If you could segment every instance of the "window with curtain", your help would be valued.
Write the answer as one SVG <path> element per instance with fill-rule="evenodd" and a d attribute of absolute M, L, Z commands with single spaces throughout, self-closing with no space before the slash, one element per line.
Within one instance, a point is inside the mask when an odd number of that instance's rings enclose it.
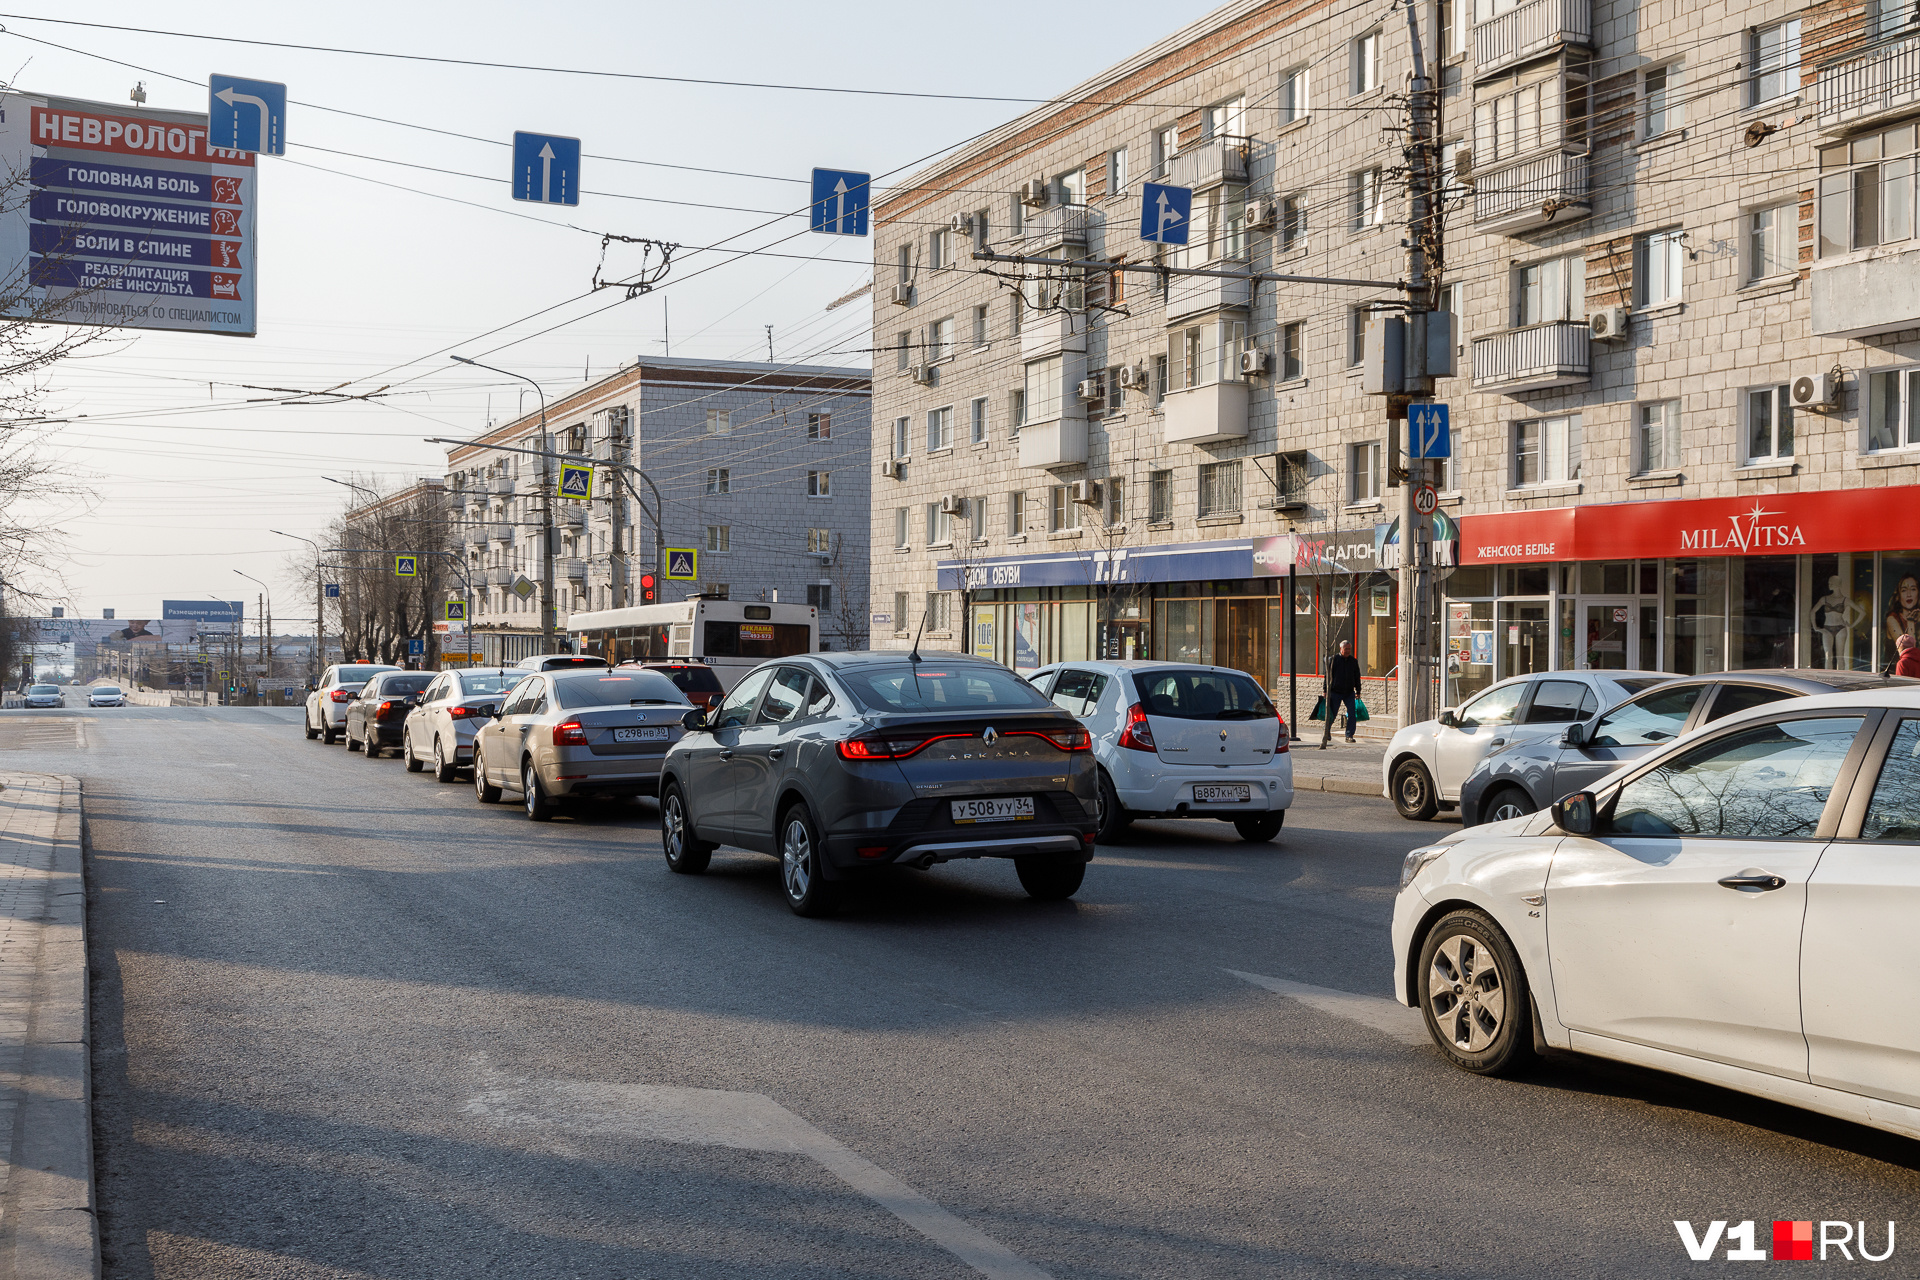
<path fill-rule="evenodd" d="M 1559 320 L 1585 320 L 1585 258 L 1577 253 L 1519 267 L 1515 274 L 1516 328 Z"/>
<path fill-rule="evenodd" d="M 1581 445 L 1581 419 L 1577 414 L 1516 422 L 1513 429 L 1513 462 L 1511 483 L 1516 487 L 1570 482 L 1579 478 Z"/>

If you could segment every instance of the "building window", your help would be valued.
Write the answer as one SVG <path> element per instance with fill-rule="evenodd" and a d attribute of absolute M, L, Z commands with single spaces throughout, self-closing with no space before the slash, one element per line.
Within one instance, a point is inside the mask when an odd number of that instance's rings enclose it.
<path fill-rule="evenodd" d="M 1459 0 L 1441 0 L 1439 19 L 1442 60 L 1466 53 L 1468 24 L 1462 20 L 1462 5 Z"/>
<path fill-rule="evenodd" d="M 1585 319 L 1585 258 L 1578 253 L 1520 267 L 1515 274 L 1515 326 L 1520 327 L 1551 322 Z"/>
<path fill-rule="evenodd" d="M 808 532 L 807 547 L 809 554 L 831 554 L 832 536 L 830 529 L 810 528 Z"/>
<path fill-rule="evenodd" d="M 1381 497 L 1381 444 L 1377 440 L 1349 446 L 1349 501 L 1354 503 L 1376 501 Z"/>
<path fill-rule="evenodd" d="M 1309 89 L 1309 67 L 1300 66 L 1281 73 L 1278 108 L 1280 125 L 1286 125 L 1306 118 L 1310 110 Z"/>
<path fill-rule="evenodd" d="M 1156 354 L 1154 358 L 1154 370 L 1153 393 L 1156 397 L 1163 398 L 1168 387 L 1169 369 L 1169 357 L 1165 354 Z"/>
<path fill-rule="evenodd" d="M 1282 381 L 1296 380 L 1304 376 L 1303 354 L 1302 349 L 1304 326 L 1303 322 L 1290 322 L 1282 326 L 1280 336 L 1280 377 Z"/>
<path fill-rule="evenodd" d="M 1246 344 L 1246 322 L 1223 317 L 1170 332 L 1168 356 L 1170 381 L 1166 389 L 1173 391 L 1183 390 L 1209 383 L 1227 381 L 1238 378 L 1238 355 Z"/>
<path fill-rule="evenodd" d="M 1385 222 L 1385 200 L 1382 169 L 1376 167 L 1349 175 L 1350 212 L 1350 229 L 1356 232 Z"/>
<path fill-rule="evenodd" d="M 730 552 L 730 526 L 706 526 L 707 538 L 706 550 L 710 552 Z"/>
<path fill-rule="evenodd" d="M 912 338 L 910 332 L 903 331 L 896 334 L 895 342 L 896 360 L 896 371 L 904 371 L 909 368 L 911 361 Z"/>
<path fill-rule="evenodd" d="M 710 468 L 707 472 L 705 492 L 709 495 L 725 494 L 730 492 L 730 468 Z"/>
<path fill-rule="evenodd" d="M 1024 415 L 1022 421 L 1044 422 L 1062 417 L 1062 391 L 1063 357 L 1057 355 L 1026 364 L 1024 368 Z"/>
<path fill-rule="evenodd" d="M 1017 289 L 1012 295 L 1009 302 L 1009 330 L 1010 336 L 1019 336 L 1022 331 L 1025 305 L 1024 297 Z"/>
<path fill-rule="evenodd" d="M 895 508 L 895 540 L 894 545 L 899 549 L 906 549 L 910 546 L 909 523 L 909 507 Z"/>
<path fill-rule="evenodd" d="M 1158 130 L 1154 136 L 1155 146 L 1154 166 L 1156 175 L 1165 178 L 1170 162 L 1178 152 L 1178 127 L 1168 127 Z"/>
<path fill-rule="evenodd" d="M 948 593 L 934 591 L 926 593 L 926 618 L 927 628 L 930 632 L 941 633 L 949 631 L 951 626 L 950 611 L 950 598 Z"/>
<path fill-rule="evenodd" d="M 1203 464 L 1199 467 L 1197 515 L 1202 518 L 1239 513 L 1241 509 L 1241 490 L 1242 464 L 1238 460 Z"/>
<path fill-rule="evenodd" d="M 1026 494 L 1021 491 L 1014 491 L 1007 494 L 1007 510 L 1008 516 L 1007 531 L 1008 537 L 1022 537 L 1026 531 Z"/>
<path fill-rule="evenodd" d="M 1750 103 L 1756 105 L 1797 93 L 1800 87 L 1800 53 L 1801 23 L 1798 18 L 1754 29 L 1751 36 L 1752 85 Z"/>
<path fill-rule="evenodd" d="M 897 249 L 897 282 L 903 284 L 911 284 L 912 276 L 912 245 L 902 243 Z"/>
<path fill-rule="evenodd" d="M 935 322 L 928 329 L 928 362 L 935 363 L 950 359 L 955 353 L 955 319 L 951 316 Z"/>
<path fill-rule="evenodd" d="M 1049 488 L 1049 531 L 1067 531 L 1079 528 L 1079 506 L 1070 500 L 1070 485 L 1056 485 Z"/>
<path fill-rule="evenodd" d="M 910 417 L 895 418 L 894 427 L 892 456 L 896 459 L 904 459 L 910 457 Z"/>
<path fill-rule="evenodd" d="M 1125 517 L 1125 501 L 1126 481 L 1124 477 L 1111 476 L 1106 480 L 1104 489 L 1105 505 L 1105 519 L 1110 526 L 1119 524 Z"/>
<path fill-rule="evenodd" d="M 1920 370 L 1893 370 L 1870 375 L 1865 447 L 1869 452 L 1900 448 L 1920 444 Z"/>
<path fill-rule="evenodd" d="M 1123 146 L 1113 150 L 1109 155 L 1108 166 L 1107 195 L 1112 196 L 1124 191 L 1129 179 L 1128 168 L 1128 149 Z"/>
<path fill-rule="evenodd" d="M 1751 211 L 1749 215 L 1749 246 L 1748 281 L 1755 281 L 1798 271 L 1798 208 L 1790 203 L 1771 208 Z"/>
<path fill-rule="evenodd" d="M 1676 469 L 1680 466 L 1680 401 L 1675 399 L 1638 405 L 1638 453 L 1639 469 L 1642 473 Z"/>
<path fill-rule="evenodd" d="M 1369 309 L 1364 306 L 1355 306 L 1348 309 L 1348 367 L 1358 367 L 1364 362 L 1366 333 L 1370 315 Z"/>
<path fill-rule="evenodd" d="M 1908 240 L 1914 237 L 1915 125 L 1911 123 L 1819 147 L 1821 173 L 1818 206 L 1818 254 L 1824 256 Z"/>
<path fill-rule="evenodd" d="M 807 476 L 807 496 L 824 498 L 830 496 L 830 473 L 826 471 L 808 471 Z"/>
<path fill-rule="evenodd" d="M 1654 138 L 1680 127 L 1683 121 L 1683 107 L 1680 93 L 1681 69 L 1677 64 L 1649 69 L 1643 74 L 1643 128 L 1645 137 Z"/>
<path fill-rule="evenodd" d="M 1579 478 L 1581 445 L 1581 419 L 1577 414 L 1514 423 L 1512 483 L 1517 486 L 1571 482 Z"/>
<path fill-rule="evenodd" d="M 1210 139 L 1226 137 L 1238 138 L 1245 136 L 1245 96 L 1241 95 L 1215 106 L 1207 108 L 1203 120 L 1203 137 Z"/>
<path fill-rule="evenodd" d="M 939 270 L 951 264 L 951 232 L 947 228 L 929 233 L 927 263 L 930 270 Z"/>
<path fill-rule="evenodd" d="M 1640 307 L 1654 306 L 1680 301 L 1685 231 L 1675 228 L 1647 234 L 1636 239 L 1635 285 L 1636 305 Z"/>
<path fill-rule="evenodd" d="M 1084 205 L 1086 201 L 1086 171 L 1084 166 L 1057 176 L 1054 183 L 1058 190 L 1063 204 L 1072 205 Z"/>
<path fill-rule="evenodd" d="M 1377 28 L 1357 37 L 1351 44 L 1351 93 L 1357 95 L 1376 89 L 1380 83 L 1380 60 L 1382 31 Z"/>
<path fill-rule="evenodd" d="M 1017 237 L 1024 233 L 1025 221 L 1025 211 L 1024 204 L 1017 192 L 1010 197 L 1009 204 L 1009 226 L 1010 234 Z"/>
<path fill-rule="evenodd" d="M 1746 392 L 1747 414 L 1747 455 L 1749 462 L 1792 458 L 1794 453 L 1794 433 L 1793 410 L 1789 385 L 1779 385 L 1774 387 L 1751 389 Z"/>
<path fill-rule="evenodd" d="M 808 584 L 807 589 L 807 604 L 825 612 L 831 609 L 832 589 L 831 584 Z"/>
<path fill-rule="evenodd" d="M 951 448 L 953 443 L 952 436 L 952 407 L 948 406 L 927 412 L 927 447 L 930 452 Z"/>
<path fill-rule="evenodd" d="M 729 435 L 732 429 L 731 412 L 726 410 L 708 410 L 706 416 L 706 434 L 710 436 Z"/>
<path fill-rule="evenodd" d="M 967 499 L 967 514 L 969 522 L 971 540 L 976 543 L 985 541 L 987 536 L 986 527 L 987 502 L 984 496 L 978 496 Z"/>
<path fill-rule="evenodd" d="M 904 634 L 911 630 L 913 624 L 909 617 L 910 603 L 910 594 L 905 592 L 894 592 L 893 625 L 896 633 Z"/>
<path fill-rule="evenodd" d="M 975 347 L 983 347 L 988 344 L 989 320 L 989 307 L 983 304 L 975 306 L 972 310 L 972 340 Z"/>
<path fill-rule="evenodd" d="M 976 444 L 984 443 L 987 439 L 988 418 L 987 414 L 988 398 L 978 397 L 971 400 L 970 411 L 970 442 Z"/>
<path fill-rule="evenodd" d="M 925 504 L 925 527 L 928 546 L 949 546 L 952 540 L 952 516 L 942 510 L 942 504 L 937 501 Z"/>
<path fill-rule="evenodd" d="M 1301 245 L 1307 232 L 1307 200 L 1301 194 L 1281 198 L 1278 214 L 1278 234 L 1281 251 L 1289 251 Z"/>
<path fill-rule="evenodd" d="M 1010 433 L 1016 436 L 1025 422 L 1025 390 L 1015 389 L 1009 393 L 1009 411 Z"/>
<path fill-rule="evenodd" d="M 825 440 L 831 438 L 831 415 L 826 413 L 809 413 L 807 417 L 807 439 L 812 440 Z"/>

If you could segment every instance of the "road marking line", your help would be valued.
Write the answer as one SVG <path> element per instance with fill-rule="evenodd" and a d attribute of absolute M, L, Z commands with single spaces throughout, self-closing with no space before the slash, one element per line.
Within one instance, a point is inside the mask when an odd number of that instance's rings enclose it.
<path fill-rule="evenodd" d="M 677 1143 L 807 1155 L 849 1185 L 983 1275 L 999 1280 L 1052 1280 L 1047 1273 L 766 1096 L 755 1093 L 661 1086 L 584 1082 L 531 1082 L 475 1095 L 461 1111 L 502 1127 L 556 1126 L 593 1135 L 614 1135 Z"/>
<path fill-rule="evenodd" d="M 1367 1025 L 1407 1045 L 1428 1045 L 1431 1041 L 1420 1012 L 1385 998 L 1370 997 L 1226 968 L 1232 975 L 1335 1017 Z"/>

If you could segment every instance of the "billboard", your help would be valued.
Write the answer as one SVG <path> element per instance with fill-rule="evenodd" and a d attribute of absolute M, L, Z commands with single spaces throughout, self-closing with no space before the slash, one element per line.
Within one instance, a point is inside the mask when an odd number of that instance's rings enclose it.
<path fill-rule="evenodd" d="M 195 640 L 196 623 L 189 620 L 59 618 L 27 619 L 30 643 L 45 645 L 76 644 L 87 648 L 103 641 L 121 640 L 132 643 L 187 644 Z"/>
<path fill-rule="evenodd" d="M 190 620 L 202 622 L 239 625 L 244 621 L 244 601 L 221 601 L 208 599 L 204 600 L 162 600 L 162 618 L 169 620 Z"/>
<path fill-rule="evenodd" d="M 0 220 L 0 263 L 25 274 L 29 286 L 19 306 L 42 309 L 37 318 L 50 322 L 254 336 L 257 287 L 256 232 L 257 177 L 254 154 L 207 147 L 207 115 L 17 93 L 0 93 L 0 171 L 17 174 L 29 187 L 5 201 L 7 212 Z"/>

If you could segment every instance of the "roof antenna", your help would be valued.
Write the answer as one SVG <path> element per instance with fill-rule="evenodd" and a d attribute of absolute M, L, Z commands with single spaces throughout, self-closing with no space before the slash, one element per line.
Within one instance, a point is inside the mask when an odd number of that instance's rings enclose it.
<path fill-rule="evenodd" d="M 923 610 L 922 620 L 916 632 L 912 648 L 909 656 L 911 661 L 916 663 L 921 660 L 918 651 L 918 646 L 931 610 Z"/>

